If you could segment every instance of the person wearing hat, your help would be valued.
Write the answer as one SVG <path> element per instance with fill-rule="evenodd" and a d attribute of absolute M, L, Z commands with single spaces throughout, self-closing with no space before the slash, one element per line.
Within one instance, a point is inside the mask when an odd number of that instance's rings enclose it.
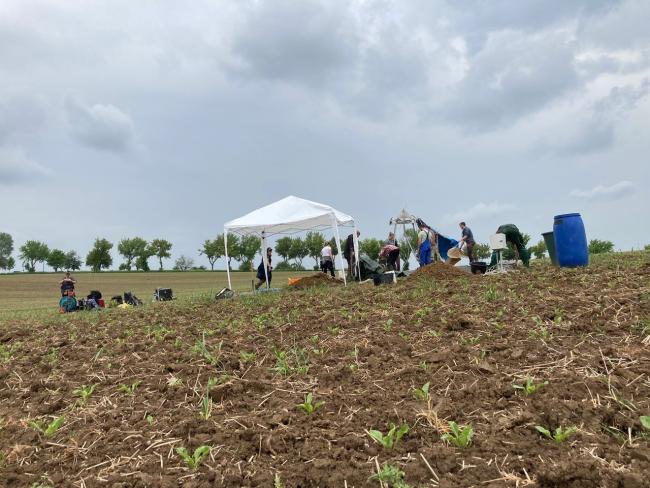
<path fill-rule="evenodd" d="M 255 289 L 259 289 L 263 284 L 267 283 L 267 277 L 268 279 L 268 286 L 270 287 L 271 282 L 272 278 L 272 248 L 268 247 L 266 251 L 266 255 L 267 267 L 266 274 L 264 268 L 264 258 L 257 269 L 257 273 L 256 276 L 259 282 L 255 285 Z"/>
<path fill-rule="evenodd" d="M 529 267 L 530 256 L 525 246 L 523 236 L 515 224 L 505 224 L 498 227 L 496 234 L 504 234 L 506 237 L 506 243 L 510 245 L 514 248 L 516 261 L 517 260 L 521 259 L 525 267 Z M 497 264 L 497 252 L 493 251 L 490 265 L 493 266 Z"/>

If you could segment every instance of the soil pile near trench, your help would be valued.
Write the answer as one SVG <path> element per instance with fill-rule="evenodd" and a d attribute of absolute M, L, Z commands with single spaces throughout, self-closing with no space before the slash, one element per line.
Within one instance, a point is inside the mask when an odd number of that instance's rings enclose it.
<path fill-rule="evenodd" d="M 453 266 L 443 263 L 435 262 L 420 268 L 419 268 L 408 277 L 411 278 L 416 278 L 425 276 L 444 280 L 455 279 L 459 277 L 472 277 L 473 275 Z"/>
<path fill-rule="evenodd" d="M 290 289 L 304 289 L 313 287 L 318 286 L 338 286 L 343 285 L 343 280 L 337 278 L 333 278 L 329 275 L 324 273 L 318 273 L 311 276 L 303 277 L 292 283 L 289 286 Z"/>

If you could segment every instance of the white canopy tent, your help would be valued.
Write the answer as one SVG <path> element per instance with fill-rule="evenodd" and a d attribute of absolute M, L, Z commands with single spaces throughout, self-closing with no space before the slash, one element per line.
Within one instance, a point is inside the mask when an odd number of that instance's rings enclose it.
<path fill-rule="evenodd" d="M 228 261 L 228 247 L 227 243 L 228 233 L 237 234 L 243 236 L 254 235 L 259 236 L 262 242 L 262 257 L 264 265 L 267 287 L 269 286 L 267 269 L 268 265 L 266 251 L 266 238 L 278 234 L 291 234 L 303 231 L 333 228 L 341 269 L 345 269 L 343 262 L 339 231 L 339 226 L 354 226 L 353 239 L 355 257 L 359 255 L 358 246 L 357 229 L 353 218 L 329 206 L 293 196 L 288 196 L 278 201 L 253 211 L 237 219 L 227 222 L 224 226 L 225 257 Z M 230 270 L 227 265 L 228 285 L 232 290 Z M 358 274 L 358 258 L 356 264 Z M 344 282 L 347 283 L 344 274 Z"/>

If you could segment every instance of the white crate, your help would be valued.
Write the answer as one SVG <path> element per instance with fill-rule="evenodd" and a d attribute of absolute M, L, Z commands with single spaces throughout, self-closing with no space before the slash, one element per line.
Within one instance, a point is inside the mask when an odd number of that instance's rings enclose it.
<path fill-rule="evenodd" d="M 491 235 L 489 239 L 490 247 L 493 250 L 502 250 L 507 248 L 506 239 L 505 234 L 499 233 L 497 234 Z"/>

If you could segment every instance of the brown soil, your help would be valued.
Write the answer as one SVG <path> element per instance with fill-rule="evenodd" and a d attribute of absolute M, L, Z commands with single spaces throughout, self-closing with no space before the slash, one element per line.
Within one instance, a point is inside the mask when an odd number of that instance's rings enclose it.
<path fill-rule="evenodd" d="M 312 276 L 308 276 L 300 279 L 296 282 L 290 285 L 289 284 L 290 288 L 297 289 L 304 289 L 313 287 L 318 286 L 338 286 L 343 285 L 343 280 L 333 278 L 329 275 L 324 273 L 317 273 Z"/>
<path fill-rule="evenodd" d="M 417 269 L 410 277 L 416 277 L 424 276 L 439 279 L 455 279 L 459 277 L 471 277 L 472 275 L 460 269 L 448 264 L 436 262 Z"/>
<path fill-rule="evenodd" d="M 650 468 L 650 437 L 643 431 L 638 417 L 650 414 L 650 270 L 648 253 L 634 253 L 581 270 L 560 270 L 545 266 L 498 276 L 473 277 L 452 268 L 441 273 L 449 279 L 430 279 L 428 268 L 394 286 L 321 288 L 216 301 L 164 302 L 145 308 L 61 316 L 46 322 L 15 320 L 0 326 L 0 485 L 11 487 L 47 486 L 170 487 L 252 486 L 321 487 L 380 486 L 368 478 L 385 462 L 402 469 L 410 486 L 469 487 L 647 487 Z M 389 423 L 408 423 L 411 431 L 390 451 L 368 437 L 368 429 L 387 431 Z M 440 440 L 450 420 L 473 427 L 475 435 L 471 446 L 461 450 Z M 212 449 L 196 472 L 188 468 L 174 450 L 182 446 L 191 450 L 205 444 Z M 534 428 L 539 425 L 551 428 L 576 426 L 578 432 L 562 444 L 542 437 Z M 36 419 L 46 422 L 64 415 L 64 425 L 49 438 L 36 432 L 27 422 Z M 529 396 L 512 387 L 529 377 L 550 383 Z M 209 377 L 217 380 L 209 395 L 213 407 L 207 421 L 198 415 Z M 296 407 L 310 391 L 324 405 L 310 416 Z M 93 383 L 98 385 L 83 406 L 74 390 Z M 415 399 L 413 392 L 429 382 L 430 402 Z M 122 386 L 137 383 L 132 395 Z"/>

